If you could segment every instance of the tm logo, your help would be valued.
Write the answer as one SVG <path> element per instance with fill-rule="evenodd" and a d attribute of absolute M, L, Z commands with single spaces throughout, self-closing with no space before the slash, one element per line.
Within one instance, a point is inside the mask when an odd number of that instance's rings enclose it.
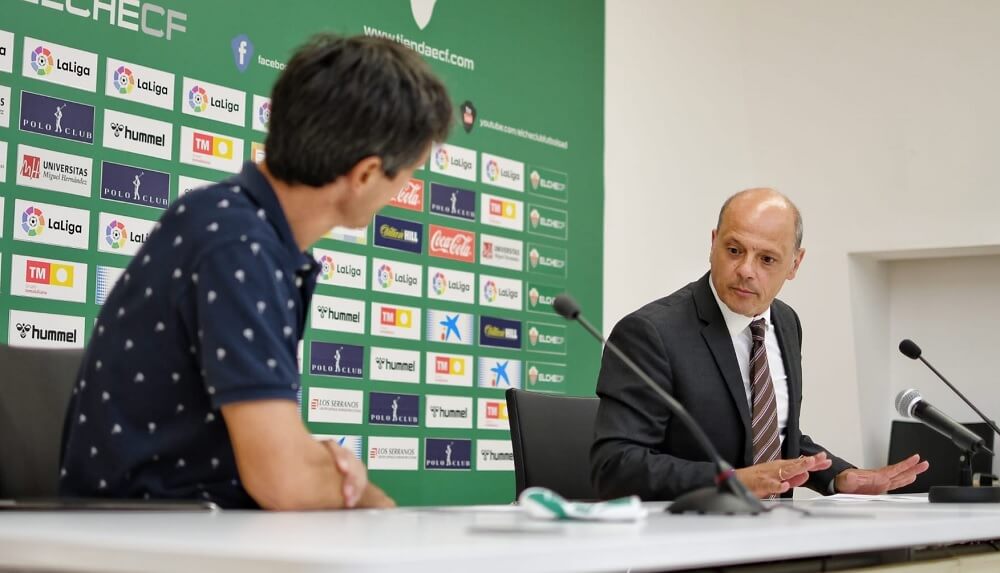
<path fill-rule="evenodd" d="M 231 42 L 232 53 L 235 65 L 241 73 L 246 72 L 254 52 L 254 46 L 246 34 L 242 34 L 233 38 Z"/>

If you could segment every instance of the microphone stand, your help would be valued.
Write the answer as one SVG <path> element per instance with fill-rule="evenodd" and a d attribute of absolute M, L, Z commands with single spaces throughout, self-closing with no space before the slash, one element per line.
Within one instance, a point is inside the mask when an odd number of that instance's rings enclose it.
<path fill-rule="evenodd" d="M 575 320 L 596 339 L 600 341 L 661 398 L 667 405 L 669 410 L 691 431 L 702 448 L 709 456 L 716 466 L 715 486 L 708 486 L 691 491 L 679 497 L 667 507 L 668 512 L 675 514 L 692 512 L 702 514 L 731 515 L 735 514 L 754 515 L 767 511 L 763 505 L 736 476 L 735 469 L 724 460 L 704 432 L 683 406 L 658 385 L 614 344 L 604 338 L 601 333 L 582 316 L 575 302 L 566 295 L 560 295 L 553 305 L 558 314 L 570 320 Z"/>

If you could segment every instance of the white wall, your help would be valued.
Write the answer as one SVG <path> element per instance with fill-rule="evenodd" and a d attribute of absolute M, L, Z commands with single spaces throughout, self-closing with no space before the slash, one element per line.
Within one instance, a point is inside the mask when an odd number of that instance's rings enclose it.
<path fill-rule="evenodd" d="M 804 429 L 834 452 L 865 465 L 885 462 L 881 438 L 861 429 L 888 428 L 886 398 L 892 399 L 896 373 L 912 374 L 916 365 L 894 351 L 901 332 L 952 332 L 949 344 L 934 344 L 934 358 L 943 367 L 984 356 L 963 347 L 965 339 L 984 329 L 949 320 L 946 313 L 923 312 L 921 301 L 933 294 L 966 293 L 934 298 L 966 306 L 959 314 L 968 319 L 983 318 L 974 308 L 988 306 L 994 314 L 999 303 L 981 287 L 973 301 L 964 287 L 981 279 L 966 271 L 955 281 L 935 281 L 923 291 L 909 291 L 905 302 L 894 300 L 893 282 L 946 276 L 955 269 L 936 260 L 917 264 L 920 270 L 899 271 L 884 260 L 906 256 L 911 251 L 1000 245 L 1000 76 L 998 72 L 1000 2 L 940 0 L 842 0 L 834 2 L 787 0 L 607 0 L 606 71 L 605 330 L 636 306 L 677 289 L 706 271 L 710 233 L 723 198 L 745 187 L 772 185 L 789 195 L 803 211 L 807 254 L 798 278 L 787 284 L 780 297 L 796 307 L 804 323 Z M 998 403 L 1000 389 L 983 388 L 977 396 L 985 404 Z M 997 257 L 985 257 L 984 265 L 998 266 Z"/>

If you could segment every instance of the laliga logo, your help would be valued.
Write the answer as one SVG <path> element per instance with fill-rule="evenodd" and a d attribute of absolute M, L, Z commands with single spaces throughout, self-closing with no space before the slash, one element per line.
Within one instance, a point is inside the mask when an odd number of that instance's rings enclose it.
<path fill-rule="evenodd" d="M 334 275 L 335 267 L 334 260 L 329 255 L 325 255 L 320 259 L 321 269 L 322 267 L 321 275 L 324 280 L 331 280 Z"/>
<path fill-rule="evenodd" d="M 261 123 L 266 127 L 269 123 L 271 112 L 271 106 L 270 102 L 264 101 L 258 110 L 258 118 Z"/>
<path fill-rule="evenodd" d="M 53 66 L 53 58 L 51 52 L 43 46 L 39 46 L 32 52 L 31 59 L 31 66 L 38 76 L 45 76 L 52 72 Z"/>
<path fill-rule="evenodd" d="M 447 290 L 447 281 L 445 276 L 442 272 L 437 272 L 434 276 L 432 280 L 432 287 L 437 295 L 444 295 Z"/>
<path fill-rule="evenodd" d="M 438 168 L 442 170 L 446 170 L 448 166 L 449 162 L 449 156 L 447 151 L 444 147 L 440 147 L 435 154 L 435 162 Z"/>
<path fill-rule="evenodd" d="M 499 171 L 499 166 L 496 161 L 491 159 L 487 164 L 487 175 L 490 181 L 497 181 L 500 175 Z"/>
<path fill-rule="evenodd" d="M 411 13 L 415 22 L 420 30 L 424 30 L 431 20 L 436 2 L 436 0 L 410 0 Z"/>
<path fill-rule="evenodd" d="M 127 231 L 125 225 L 116 219 L 113 219 L 106 228 L 105 237 L 106 241 L 111 248 L 118 249 L 124 245 L 127 235 Z"/>
<path fill-rule="evenodd" d="M 43 231 L 45 224 L 45 219 L 42 211 L 36 207 L 30 205 L 22 214 L 22 228 L 30 238 L 40 235 Z"/>
<path fill-rule="evenodd" d="M 194 85 L 190 90 L 188 96 L 188 103 L 190 108 L 195 112 L 203 112 L 207 109 L 208 98 L 205 89 L 198 85 Z"/>
<path fill-rule="evenodd" d="M 128 68 L 124 66 L 119 66 L 114 73 L 114 84 L 120 94 L 126 95 L 132 92 L 135 86 L 135 82 L 132 71 Z"/>
<path fill-rule="evenodd" d="M 487 301 L 491 303 L 496 301 L 497 297 L 497 288 L 495 282 L 489 279 L 484 286 L 484 295 Z"/>
<path fill-rule="evenodd" d="M 381 287 L 384 288 L 390 288 L 394 281 L 391 266 L 384 264 L 380 266 L 377 274 L 377 278 Z"/>

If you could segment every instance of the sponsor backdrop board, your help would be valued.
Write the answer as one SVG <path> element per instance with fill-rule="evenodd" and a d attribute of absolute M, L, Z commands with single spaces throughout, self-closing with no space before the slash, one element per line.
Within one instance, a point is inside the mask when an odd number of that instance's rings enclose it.
<path fill-rule="evenodd" d="M 602 299 L 604 2 L 570 0 L 469 3 L 458 0 L 406 0 L 362 1 L 286 0 L 279 9 L 245 10 L 232 1 L 161 0 L 137 4 L 112 3 L 95 16 L 90 2 L 8 2 L 0 26 L 0 338 L 12 344 L 77 348 L 85 344 L 100 306 L 169 203 L 205 184 L 226 178 L 246 160 L 264 158 L 271 86 L 295 47 L 319 31 L 384 36 L 417 50 L 448 85 L 456 109 L 455 126 L 446 143 L 434 146 L 426 164 L 364 230 L 332 229 L 312 253 L 323 268 L 301 349 L 301 414 L 311 434 L 344 440 L 371 469 L 371 478 L 404 505 L 503 503 L 513 500 L 513 466 L 504 390 L 511 387 L 570 395 L 593 395 L 601 348 L 580 329 L 564 323 L 549 310 L 554 295 L 572 289 L 594 323 L 601 324 Z"/>

